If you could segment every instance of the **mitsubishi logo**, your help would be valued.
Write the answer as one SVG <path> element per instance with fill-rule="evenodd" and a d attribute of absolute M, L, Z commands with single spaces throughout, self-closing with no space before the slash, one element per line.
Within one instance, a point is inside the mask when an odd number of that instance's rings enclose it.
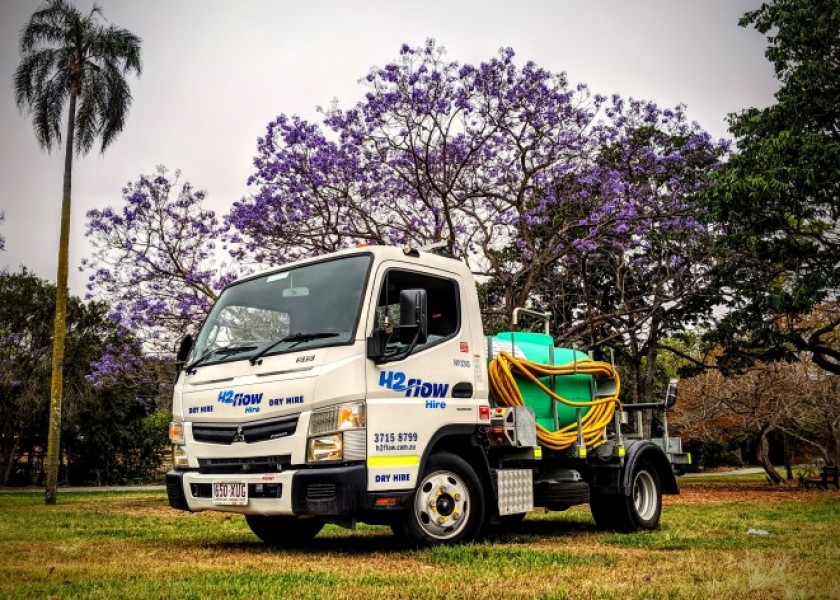
<path fill-rule="evenodd" d="M 233 443 L 240 442 L 245 442 L 245 439 L 242 431 L 242 427 L 240 426 L 239 425 L 232 441 Z"/>

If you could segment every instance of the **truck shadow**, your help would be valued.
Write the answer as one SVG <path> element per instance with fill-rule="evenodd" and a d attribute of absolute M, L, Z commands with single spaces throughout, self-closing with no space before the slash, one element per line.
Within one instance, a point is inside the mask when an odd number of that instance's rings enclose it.
<path fill-rule="evenodd" d="M 257 553 L 275 553 L 316 554 L 328 552 L 334 555 L 345 556 L 417 552 L 417 549 L 410 547 L 393 535 L 388 528 L 383 527 L 372 530 L 368 529 L 357 532 L 342 532 L 337 535 L 329 531 L 320 535 L 306 544 L 298 547 L 270 546 L 256 539 L 252 542 L 221 543 L 213 547 L 227 550 Z M 594 523 L 571 521 L 527 520 L 514 526 L 508 527 L 487 527 L 475 544 L 483 544 L 526 545 L 565 538 L 570 539 L 599 532 Z"/>
<path fill-rule="evenodd" d="M 594 522 L 584 522 L 561 520 L 526 520 L 518 524 L 510 526 L 487 527 L 483 533 L 482 541 L 493 542 L 515 543 L 519 542 L 529 543 L 543 539 L 563 537 L 573 538 L 598 532 L 599 530 Z"/>

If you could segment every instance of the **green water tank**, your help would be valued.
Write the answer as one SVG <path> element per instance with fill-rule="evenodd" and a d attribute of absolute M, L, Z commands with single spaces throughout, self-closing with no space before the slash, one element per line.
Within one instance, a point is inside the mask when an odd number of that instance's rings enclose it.
<path fill-rule="evenodd" d="M 488 352 L 488 359 L 492 359 L 499 352 L 504 350 L 518 358 L 549 365 L 565 365 L 577 360 L 588 359 L 587 353 L 568 348 L 554 347 L 552 337 L 546 334 L 527 332 L 502 332 L 489 339 L 488 348 L 493 350 Z M 521 376 L 515 375 L 516 380 L 525 404 L 534 410 L 537 422 L 550 431 L 575 423 L 577 409 L 555 401 L 535 384 Z M 593 397 L 593 376 L 580 374 L 558 376 L 554 377 L 554 391 L 565 399 L 575 401 L 591 401 Z M 544 377 L 539 380 L 547 387 L 552 388 L 552 377 Z M 589 408 L 581 408 L 581 415 L 585 415 Z"/>

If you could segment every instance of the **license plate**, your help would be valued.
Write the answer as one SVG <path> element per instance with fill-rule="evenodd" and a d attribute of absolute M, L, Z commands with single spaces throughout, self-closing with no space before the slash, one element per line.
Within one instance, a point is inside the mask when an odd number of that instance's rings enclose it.
<path fill-rule="evenodd" d="M 234 481 L 218 481 L 212 483 L 212 504 L 223 505 L 243 506 L 248 504 L 248 486 L 246 482 Z"/>

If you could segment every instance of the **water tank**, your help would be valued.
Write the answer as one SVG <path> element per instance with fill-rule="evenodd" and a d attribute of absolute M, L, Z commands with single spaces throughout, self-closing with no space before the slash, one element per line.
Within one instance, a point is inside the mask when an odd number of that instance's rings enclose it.
<path fill-rule="evenodd" d="M 569 348 L 555 347 L 551 336 L 543 333 L 521 332 L 503 332 L 487 339 L 488 351 L 488 359 L 492 359 L 502 350 L 518 358 L 549 365 L 565 365 L 588 358 L 586 353 Z M 524 404 L 534 410 L 537 422 L 549 431 L 555 430 L 574 423 L 576 419 L 576 409 L 555 401 L 535 384 L 520 375 L 515 375 L 517 385 L 523 397 Z M 578 402 L 593 400 L 594 383 L 592 375 L 578 374 L 553 377 L 544 377 L 539 380 L 565 399 Z M 585 415 L 590 408 L 581 408 L 581 416 Z"/>

